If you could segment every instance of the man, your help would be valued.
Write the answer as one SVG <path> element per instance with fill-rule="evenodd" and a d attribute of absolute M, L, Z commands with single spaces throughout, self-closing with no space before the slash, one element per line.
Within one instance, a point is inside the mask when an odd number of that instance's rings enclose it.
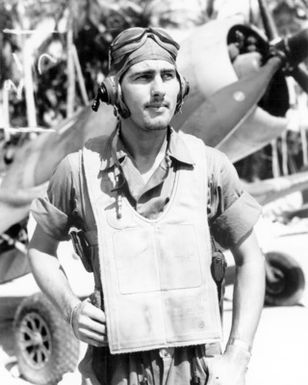
<path fill-rule="evenodd" d="M 47 198 L 34 201 L 33 212 L 38 224 L 29 248 L 29 255 L 34 275 L 41 288 L 71 324 L 77 338 L 89 344 L 89 348 L 80 368 L 89 384 L 119 385 L 126 384 L 198 384 L 243 385 L 252 343 L 263 304 L 264 284 L 264 261 L 256 243 L 253 227 L 259 216 L 259 207 L 247 193 L 243 192 L 234 168 L 223 154 L 206 146 L 198 139 L 186 134 L 174 132 L 169 124 L 173 116 L 180 109 L 187 91 L 187 85 L 177 70 L 175 61 L 179 45 L 161 29 L 132 28 L 122 32 L 112 43 L 110 51 L 110 74 L 102 86 L 101 99 L 113 104 L 119 119 L 117 130 L 109 137 L 91 139 L 82 151 L 70 155 L 61 162 L 50 181 Z M 235 258 L 237 273 L 234 295 L 232 328 L 225 352 L 221 354 L 221 329 L 216 286 L 211 274 L 212 251 L 208 221 L 214 238 L 224 247 L 231 248 Z M 80 237 L 73 232 L 74 239 L 83 249 L 83 260 L 86 268 L 94 274 L 95 292 L 91 299 L 81 302 L 72 291 L 56 257 L 57 242 L 68 238 L 71 227 L 81 229 L 84 235 Z"/>

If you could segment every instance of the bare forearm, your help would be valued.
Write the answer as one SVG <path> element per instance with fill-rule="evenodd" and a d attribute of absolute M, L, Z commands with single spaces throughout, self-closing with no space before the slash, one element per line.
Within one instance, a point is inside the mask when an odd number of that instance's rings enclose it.
<path fill-rule="evenodd" d="M 39 287 L 42 291 L 53 303 L 59 310 L 65 319 L 69 320 L 72 309 L 80 300 L 75 296 L 59 263 L 56 257 L 42 253 L 39 251 L 33 249 L 29 249 L 29 258 L 33 274 Z"/>
<path fill-rule="evenodd" d="M 236 265 L 236 275 L 233 299 L 233 313 L 231 330 L 229 339 L 224 354 L 220 357 L 214 358 L 209 367 L 209 376 L 208 385 L 214 385 L 218 384 L 225 385 L 245 385 L 246 382 L 245 377 L 250 356 L 250 350 L 256 331 L 259 321 L 264 300 L 265 278 L 264 258 L 259 249 L 254 233 L 252 231 L 243 242 L 232 249 Z"/>
<path fill-rule="evenodd" d="M 209 369 L 209 376 L 208 385 L 246 385 L 246 373 L 251 354 L 250 350 L 260 318 L 264 297 L 264 273 L 264 259 L 260 252 L 253 236 L 246 244 L 232 250 L 235 258 L 237 267 L 235 284 L 233 298 L 233 316 L 230 337 L 224 353 L 221 357 L 215 357 L 211 362 Z"/>
<path fill-rule="evenodd" d="M 264 302 L 265 280 L 265 269 L 264 258 L 255 240 L 254 235 L 252 235 L 252 239 L 249 240 L 249 247 L 244 245 L 244 250 L 234 250 L 236 261 L 237 259 L 236 275 L 233 298 L 233 311 L 232 324 L 229 342 L 232 337 L 247 343 L 247 346 L 251 346 L 256 332 Z"/>
<path fill-rule="evenodd" d="M 44 232 L 38 225 L 29 246 L 29 250 L 28 254 L 33 274 L 40 288 L 49 298 L 59 310 L 67 321 L 69 321 L 76 337 L 82 341 L 95 346 L 105 346 L 107 342 L 106 322 L 104 312 L 90 303 L 87 298 L 82 302 L 76 297 L 71 288 L 64 272 L 56 256 L 58 244 L 58 241 L 54 239 Z"/>
<path fill-rule="evenodd" d="M 264 267 L 264 262 L 258 258 L 258 260 L 254 262 L 250 262 L 236 268 L 236 278 L 234 287 L 233 302 L 233 307 L 232 326 L 230 334 L 230 338 L 236 338 L 245 342 L 251 346 L 254 338 L 259 321 L 264 301 L 265 276 Z"/>
<path fill-rule="evenodd" d="M 63 270 L 56 256 L 58 242 L 48 236 L 38 227 L 35 232 L 29 246 L 28 253 L 29 259 L 33 274 L 37 283 L 40 288 L 59 310 L 65 319 L 69 320 L 72 309 L 80 300 L 76 297 L 71 288 Z"/>

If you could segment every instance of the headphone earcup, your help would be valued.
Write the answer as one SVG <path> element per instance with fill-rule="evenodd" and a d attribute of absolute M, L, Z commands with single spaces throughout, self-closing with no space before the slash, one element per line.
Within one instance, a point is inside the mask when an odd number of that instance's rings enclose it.
<path fill-rule="evenodd" d="M 113 76 L 108 76 L 102 81 L 100 85 L 101 90 L 101 101 L 105 102 L 107 104 L 116 105 L 118 98 L 118 89 L 119 85 L 118 84 Z"/>
<path fill-rule="evenodd" d="M 182 99 L 184 99 L 189 93 L 190 89 L 189 82 L 181 75 L 180 74 L 181 80 L 182 88 L 181 86 L 182 94 Z"/>
<path fill-rule="evenodd" d="M 130 113 L 122 98 L 122 93 L 120 84 L 114 76 L 109 76 L 104 79 L 100 85 L 100 100 L 107 104 L 115 106 L 121 116 L 125 118 L 129 117 Z"/>
<path fill-rule="evenodd" d="M 130 112 L 128 108 L 123 99 L 121 86 L 118 83 L 118 89 L 116 106 L 122 118 L 126 119 L 127 118 L 130 116 Z"/>
<path fill-rule="evenodd" d="M 190 89 L 189 82 L 178 72 L 177 71 L 177 76 L 180 86 L 180 90 L 178 95 L 176 108 L 175 113 L 177 113 L 180 111 L 183 104 L 185 98 L 188 94 Z"/>

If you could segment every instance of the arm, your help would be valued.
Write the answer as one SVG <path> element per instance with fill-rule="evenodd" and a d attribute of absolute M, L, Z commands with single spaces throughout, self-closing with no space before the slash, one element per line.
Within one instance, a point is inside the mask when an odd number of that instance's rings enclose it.
<path fill-rule="evenodd" d="M 236 273 L 233 298 L 233 309 L 231 330 L 228 342 L 224 354 L 209 364 L 209 371 L 210 376 L 208 385 L 245 385 L 245 375 L 250 356 L 250 351 L 259 321 L 264 301 L 265 279 L 265 267 L 264 258 L 259 248 L 253 230 L 245 238 L 245 239 L 231 249 L 236 263 Z"/>
<path fill-rule="evenodd" d="M 264 257 L 259 248 L 254 232 L 252 230 L 248 235 L 240 244 L 231 249 L 236 265 L 236 273 L 233 298 L 233 306 L 232 323 L 229 341 L 227 345 L 226 352 L 232 346 L 231 339 L 242 341 L 243 345 L 252 346 L 253 341 L 259 321 L 264 302 L 265 282 L 265 262 Z"/>
<path fill-rule="evenodd" d="M 40 288 L 56 307 L 67 321 L 71 322 L 75 334 L 80 340 L 95 346 L 105 345 L 106 341 L 106 337 L 105 316 L 103 311 L 95 307 L 87 300 L 81 302 L 73 292 L 56 255 L 58 244 L 59 242 L 45 233 L 40 226 L 37 226 L 29 246 L 28 254 L 33 274 Z"/>

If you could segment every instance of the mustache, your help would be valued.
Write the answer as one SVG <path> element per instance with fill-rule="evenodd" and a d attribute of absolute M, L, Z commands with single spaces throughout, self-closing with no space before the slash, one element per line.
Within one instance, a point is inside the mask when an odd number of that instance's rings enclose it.
<path fill-rule="evenodd" d="M 145 107 L 148 108 L 155 107 L 153 108 L 165 107 L 169 108 L 170 107 L 170 103 L 166 101 L 158 101 L 152 100 L 154 101 L 150 101 L 145 104 Z"/>

